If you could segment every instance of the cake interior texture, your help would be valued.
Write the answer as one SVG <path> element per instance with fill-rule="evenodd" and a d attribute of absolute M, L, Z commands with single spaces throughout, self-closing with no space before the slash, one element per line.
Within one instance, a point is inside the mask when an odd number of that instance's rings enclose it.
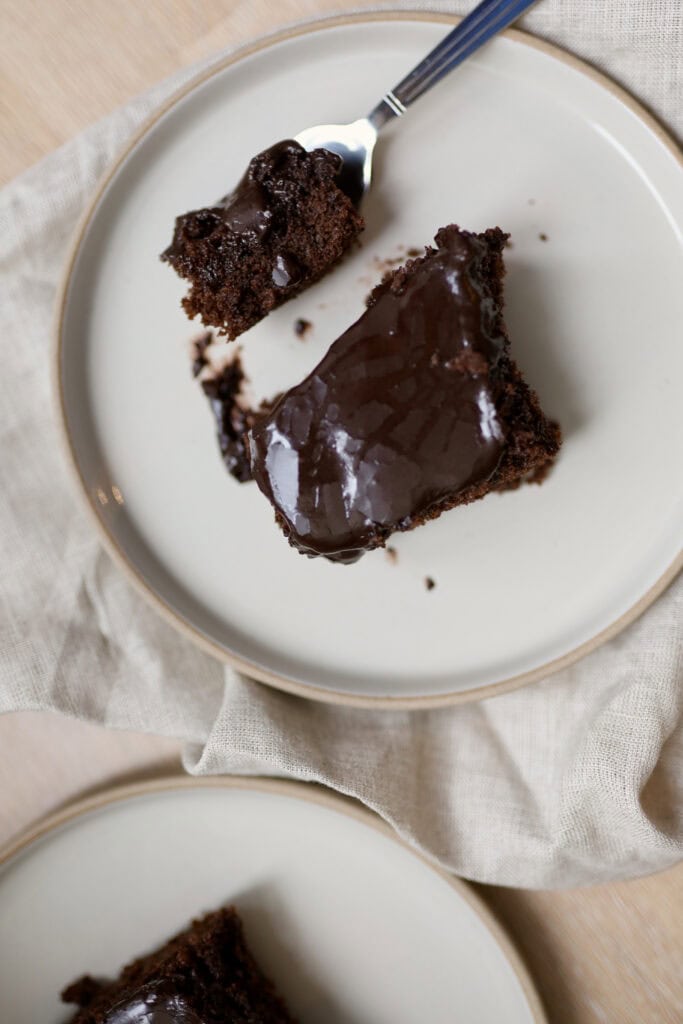
<path fill-rule="evenodd" d="M 134 961 L 125 967 L 115 981 L 102 981 L 86 976 L 70 984 L 62 994 L 62 999 L 79 1007 L 68 1024 L 292 1024 L 293 1019 L 271 983 L 260 970 L 246 944 L 240 919 L 234 908 L 226 908 L 207 915 L 170 940 L 158 950 Z"/>
<path fill-rule="evenodd" d="M 189 317 L 196 317 L 233 339 L 285 302 L 322 277 L 340 259 L 365 225 L 354 205 L 338 184 L 342 158 L 322 148 L 309 153 L 293 140 L 283 140 L 254 157 L 236 188 L 213 206 L 192 211 L 177 217 L 171 245 L 160 256 L 191 286 L 182 304 Z"/>
<path fill-rule="evenodd" d="M 365 313 L 333 343 L 324 358 L 305 380 L 285 393 L 267 415 L 258 418 L 248 430 L 248 443 L 252 477 L 275 508 L 277 521 L 292 545 L 305 554 L 348 563 L 356 560 L 366 551 L 385 544 L 392 532 L 410 530 L 455 507 L 526 482 L 542 482 L 562 443 L 560 427 L 547 417 L 510 354 L 510 343 L 502 316 L 505 233 L 497 228 L 474 234 L 451 225 L 438 231 L 434 246 L 387 275 L 369 296 Z"/>

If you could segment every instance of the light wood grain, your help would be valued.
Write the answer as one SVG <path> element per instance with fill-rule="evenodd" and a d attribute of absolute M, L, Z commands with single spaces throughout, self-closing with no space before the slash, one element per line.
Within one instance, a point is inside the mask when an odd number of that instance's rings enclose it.
<path fill-rule="evenodd" d="M 329 0 L 185 0 L 0 0 L 0 138 L 4 139 L 0 160 L 0 183 L 7 181 L 88 125 L 179 68 L 223 49 L 231 48 L 294 21 L 339 11 L 340 4 Z M 354 7 L 373 6 L 366 0 L 356 0 Z"/>
<path fill-rule="evenodd" d="M 87 125 L 181 66 L 295 20 L 340 9 L 334 0 L 155 0 L 0 0 L 0 137 L 0 181 L 6 181 Z M 680 1024 L 683 1020 L 683 865 L 649 879 L 579 890 L 547 893 L 477 887 L 517 943 L 535 977 L 552 1024 Z M 107 785 L 178 768 L 180 744 L 156 737 L 114 732 L 45 714 L 13 714 L 0 719 L 0 844 L 34 820 L 69 800 Z"/>

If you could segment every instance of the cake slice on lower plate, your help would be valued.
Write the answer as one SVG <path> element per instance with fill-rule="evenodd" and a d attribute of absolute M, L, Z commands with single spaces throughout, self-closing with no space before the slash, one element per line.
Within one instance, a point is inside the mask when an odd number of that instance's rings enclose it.
<path fill-rule="evenodd" d="M 285 393 L 267 415 L 258 418 L 247 434 L 252 477 L 275 508 L 276 519 L 292 545 L 303 553 L 345 563 L 356 561 L 367 550 L 384 545 L 391 532 L 411 529 L 455 507 L 528 481 L 541 482 L 560 448 L 560 427 L 544 415 L 535 393 L 525 382 L 510 353 L 510 343 L 502 317 L 503 252 L 508 236 L 497 227 L 476 235 L 452 225 L 439 230 L 433 248 L 387 275 L 369 296 L 367 311 L 333 343 L 324 358 L 305 380 Z"/>
<path fill-rule="evenodd" d="M 270 981 L 264 976 L 247 947 L 240 919 L 233 907 L 206 915 L 157 950 L 125 966 L 115 981 L 99 981 L 86 976 L 69 985 L 62 994 L 62 1000 L 80 1006 L 68 1024 L 293 1024 L 293 1019 Z"/>

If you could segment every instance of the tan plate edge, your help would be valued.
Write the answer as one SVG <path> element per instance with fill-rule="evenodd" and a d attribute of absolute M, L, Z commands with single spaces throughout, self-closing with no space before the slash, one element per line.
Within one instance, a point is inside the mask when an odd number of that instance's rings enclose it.
<path fill-rule="evenodd" d="M 531 977 L 514 944 L 480 896 L 474 892 L 468 883 L 438 866 L 408 844 L 379 816 L 352 800 L 311 783 L 255 777 L 220 776 L 190 777 L 183 775 L 171 775 L 163 778 L 114 787 L 96 795 L 79 800 L 42 819 L 0 849 L 0 869 L 5 868 L 10 860 L 24 852 L 34 843 L 57 829 L 70 824 L 82 816 L 126 800 L 169 791 L 196 788 L 219 788 L 244 789 L 300 799 L 330 809 L 353 819 L 382 834 L 407 850 L 450 885 L 478 916 L 502 951 L 520 983 L 536 1024 L 549 1024 L 544 1009 Z"/>
<path fill-rule="evenodd" d="M 667 570 L 631 608 L 597 635 L 564 655 L 533 670 L 493 683 L 454 693 L 412 697 L 386 697 L 346 693 L 298 682 L 263 668 L 215 643 L 183 618 L 151 587 L 109 533 L 82 476 L 68 429 L 61 377 L 62 331 L 67 294 L 74 265 L 85 231 L 106 188 L 127 156 L 163 114 L 198 86 L 226 68 L 248 56 L 277 43 L 316 31 L 351 24 L 386 20 L 405 21 L 418 20 L 455 25 L 461 18 L 437 12 L 377 10 L 310 20 L 261 37 L 216 62 L 176 92 L 147 119 L 129 141 L 99 183 L 76 228 L 57 295 L 52 334 L 52 357 L 53 393 L 58 403 L 57 414 L 60 435 L 72 476 L 105 548 L 133 585 L 171 625 L 212 656 L 254 679 L 297 696 L 340 705 L 379 709 L 414 710 L 457 705 L 487 698 L 516 689 L 549 676 L 572 664 L 615 636 L 638 618 L 671 583 L 683 567 L 683 550 L 679 553 Z M 603 74 L 557 46 L 515 29 L 505 31 L 506 36 L 555 58 L 597 82 L 639 118 L 683 167 L 683 153 L 661 124 L 625 90 Z"/>

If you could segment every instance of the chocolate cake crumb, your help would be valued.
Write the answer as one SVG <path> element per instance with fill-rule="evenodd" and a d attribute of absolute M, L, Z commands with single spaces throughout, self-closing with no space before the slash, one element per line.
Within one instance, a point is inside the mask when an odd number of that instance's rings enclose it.
<path fill-rule="evenodd" d="M 424 579 L 426 589 L 429 591 L 433 590 L 437 586 L 435 581 L 432 577 L 428 576 Z"/>
<path fill-rule="evenodd" d="M 404 262 L 404 255 L 399 255 L 394 257 L 384 257 L 374 256 L 372 262 L 375 272 L 383 276 Z M 363 283 L 362 278 L 360 283 Z"/>
<path fill-rule="evenodd" d="M 544 242 L 548 241 L 548 235 L 542 232 L 538 236 L 540 240 Z"/>
<path fill-rule="evenodd" d="M 193 922 L 189 928 L 172 938 L 159 949 L 132 962 L 123 968 L 116 980 L 97 981 L 87 976 L 72 983 L 62 992 L 62 1001 L 79 1006 L 68 1024 L 149 1024 L 153 1021 L 183 1024 L 216 1024 L 220 1021 L 248 1024 L 294 1024 L 286 1005 L 254 959 L 246 943 L 241 920 L 233 907 L 219 910 Z"/>
<path fill-rule="evenodd" d="M 208 331 L 193 341 L 193 350 L 194 356 L 192 364 L 192 374 L 194 378 L 198 377 L 204 368 L 210 365 L 206 355 L 207 350 L 213 342 L 214 338 L 211 331 Z"/>
<path fill-rule="evenodd" d="M 105 982 L 95 979 L 89 975 L 85 975 L 73 982 L 64 989 L 61 995 L 62 1001 L 68 1003 L 80 1006 L 82 1008 L 89 1006 L 100 993 Z"/>
<path fill-rule="evenodd" d="M 313 326 L 312 322 L 303 318 L 299 318 L 295 321 L 294 328 L 295 334 L 300 338 L 304 338 Z"/>
<path fill-rule="evenodd" d="M 344 254 L 363 228 L 365 223 L 347 195 L 337 186 L 342 164 L 340 156 L 323 149 L 308 152 L 294 140 L 285 140 L 254 156 L 236 189 L 213 206 L 188 212 L 176 218 L 172 242 L 160 257 L 191 285 L 182 304 L 190 319 L 198 315 L 206 326 L 213 326 L 232 340 L 276 308 L 322 277 Z"/>
<path fill-rule="evenodd" d="M 424 248 L 410 247 L 406 248 L 403 244 L 397 247 L 398 255 L 391 257 L 383 257 L 377 256 L 373 257 L 373 266 L 377 272 L 383 275 L 388 274 L 403 264 L 406 259 L 412 259 L 424 255 Z M 364 284 L 369 283 L 367 278 L 361 278 L 360 282 Z"/>
<path fill-rule="evenodd" d="M 393 546 L 387 545 L 384 550 L 389 560 L 392 564 L 396 564 L 398 560 L 398 552 Z"/>
<path fill-rule="evenodd" d="M 270 412 L 279 399 L 280 394 L 264 400 L 257 406 L 250 404 L 244 392 L 244 386 L 248 381 L 240 357 L 240 350 L 236 349 L 219 370 L 208 376 L 203 377 L 199 382 L 215 417 L 219 447 L 228 472 L 241 484 L 252 479 L 249 460 L 245 444 L 246 433 L 263 416 Z M 203 362 L 199 372 L 210 364 L 205 355 L 206 351 L 216 339 L 212 332 L 207 332 L 196 344 Z M 197 376 L 195 369 L 197 357 L 193 363 L 193 376 Z"/>
<path fill-rule="evenodd" d="M 230 474 L 241 483 L 251 479 L 251 472 L 243 437 L 254 422 L 255 416 L 254 412 L 245 402 L 242 390 L 246 378 L 238 353 L 231 359 L 216 375 L 200 381 L 202 389 L 209 402 L 216 421 L 218 441 L 223 459 Z"/>

